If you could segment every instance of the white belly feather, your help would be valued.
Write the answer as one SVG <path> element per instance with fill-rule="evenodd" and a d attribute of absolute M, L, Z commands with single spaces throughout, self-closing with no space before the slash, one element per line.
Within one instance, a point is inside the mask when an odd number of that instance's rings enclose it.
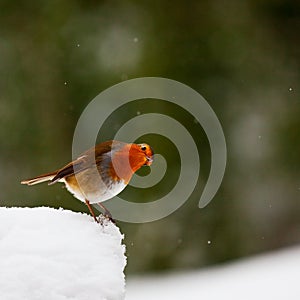
<path fill-rule="evenodd" d="M 121 192 L 125 188 L 127 184 L 122 180 L 112 182 L 112 181 L 104 183 L 100 176 L 96 168 L 93 170 L 89 170 L 87 175 L 87 172 L 83 172 L 76 174 L 76 178 L 78 183 L 79 183 L 80 189 L 79 189 L 70 182 L 64 179 L 62 180 L 65 184 L 67 189 L 78 199 L 84 202 L 87 200 L 91 203 L 96 203 L 105 201 L 112 198 Z"/>

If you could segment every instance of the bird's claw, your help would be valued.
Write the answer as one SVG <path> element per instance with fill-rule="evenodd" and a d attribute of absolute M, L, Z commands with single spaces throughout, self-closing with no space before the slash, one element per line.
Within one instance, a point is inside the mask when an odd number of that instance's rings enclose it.
<path fill-rule="evenodd" d="M 105 222 L 109 221 L 113 223 L 114 224 L 116 224 L 116 222 L 110 215 L 106 214 L 100 214 L 97 220 L 97 221 L 100 225 L 104 225 L 105 223 Z"/>

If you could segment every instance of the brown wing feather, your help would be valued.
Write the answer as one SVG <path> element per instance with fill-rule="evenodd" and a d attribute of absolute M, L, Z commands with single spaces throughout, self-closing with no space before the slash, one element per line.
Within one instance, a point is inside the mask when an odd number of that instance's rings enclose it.
<path fill-rule="evenodd" d="M 32 185 L 43 182 L 48 181 L 52 181 L 48 184 L 53 184 L 61 179 L 72 175 L 80 172 L 87 169 L 93 165 L 101 165 L 103 159 L 102 155 L 112 150 L 112 143 L 114 149 L 118 149 L 125 145 L 125 143 L 116 141 L 107 141 L 102 143 L 101 143 L 90 149 L 86 151 L 77 159 L 71 162 L 65 166 L 60 169 L 53 172 L 48 173 L 44 174 L 38 176 L 27 180 L 21 181 L 22 184 Z"/>
<path fill-rule="evenodd" d="M 81 167 L 83 164 L 84 163 L 82 159 L 78 159 L 78 160 L 72 162 L 62 168 L 63 169 L 58 170 L 54 177 L 52 178 L 50 183 L 48 184 L 50 185 L 55 183 L 61 179 L 68 176 L 73 175 L 75 172 L 76 169 L 76 173 L 83 170 L 83 168 Z"/>
<path fill-rule="evenodd" d="M 79 158 L 72 162 L 71 162 L 59 170 L 58 171 L 56 175 L 54 176 L 49 184 L 53 184 L 63 178 L 66 177 L 70 176 L 83 171 L 87 169 L 96 164 L 98 165 L 101 160 L 103 154 L 108 152 L 111 150 L 111 146 L 113 142 L 114 141 L 106 141 L 91 148 L 83 153 L 82 154 Z M 115 143 L 118 145 L 118 142 Z"/>
<path fill-rule="evenodd" d="M 21 184 L 34 185 L 43 182 L 47 181 L 52 180 L 55 175 L 56 175 L 57 171 L 56 171 L 48 173 L 44 174 L 43 174 L 33 178 L 21 181 Z"/>

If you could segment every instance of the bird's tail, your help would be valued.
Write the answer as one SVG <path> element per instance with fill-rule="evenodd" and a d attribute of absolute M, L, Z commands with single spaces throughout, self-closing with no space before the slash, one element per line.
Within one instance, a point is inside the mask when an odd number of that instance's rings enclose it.
<path fill-rule="evenodd" d="M 43 174 L 33 178 L 21 181 L 21 184 L 33 185 L 47 181 L 49 181 L 53 179 L 57 173 L 57 171 L 49 173 L 46 174 Z"/>

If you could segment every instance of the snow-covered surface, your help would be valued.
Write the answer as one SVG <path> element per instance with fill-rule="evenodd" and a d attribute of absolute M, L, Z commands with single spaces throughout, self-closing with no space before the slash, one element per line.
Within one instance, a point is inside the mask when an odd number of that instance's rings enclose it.
<path fill-rule="evenodd" d="M 90 216 L 65 210 L 56 210 L 49 208 L 0 208 L 0 300 L 101 300 L 119 300 L 124 299 L 125 288 L 124 269 L 126 264 L 125 249 L 122 243 L 123 237 L 117 227 L 110 222 L 105 222 L 103 226 L 96 224 Z M 241 300 L 265 299 L 280 300 L 300 300 L 300 247 L 292 248 L 221 266 L 190 272 L 161 275 L 141 276 L 127 280 L 126 287 L 126 300 L 178 299 Z"/>
<path fill-rule="evenodd" d="M 219 267 L 210 268 L 206 270 L 176 274 L 149 276 L 134 278 L 127 280 L 126 287 L 126 300 L 148 300 L 152 299 L 177 300 L 187 299 L 192 300 L 197 299 L 206 300 L 280 300 L 284 299 L 289 300 L 300 300 L 300 247 L 273 253 Z"/>
<path fill-rule="evenodd" d="M 7 300 L 91 300 L 100 299 L 115 300 L 124 299 L 125 287 L 124 268 L 126 264 L 125 248 L 122 244 L 123 237 L 117 227 L 106 219 L 103 226 L 96 224 L 90 216 L 65 210 L 57 210 L 49 208 L 1 208 L 0 210 L 0 300 Z"/>

